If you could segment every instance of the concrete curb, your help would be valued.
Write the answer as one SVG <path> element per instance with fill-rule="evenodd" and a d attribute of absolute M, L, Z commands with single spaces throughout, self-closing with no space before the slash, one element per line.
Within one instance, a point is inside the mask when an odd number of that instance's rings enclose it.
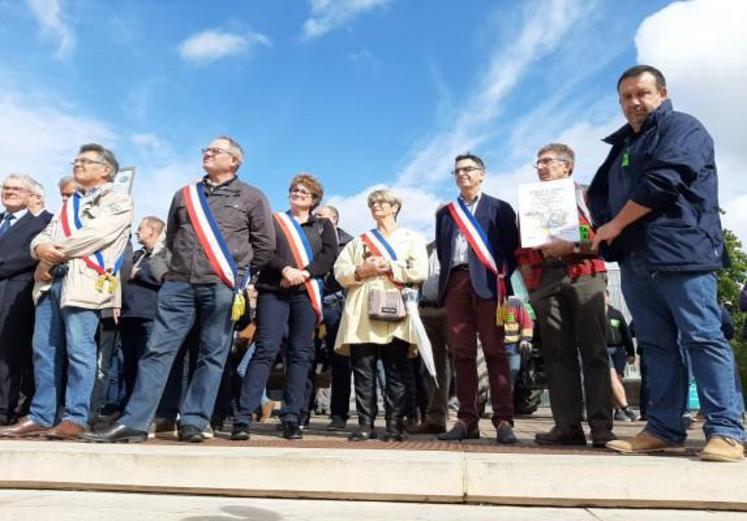
<path fill-rule="evenodd" d="M 682 457 L 621 456 L 616 455 L 500 454 L 471 453 L 456 451 L 419 451 L 391 450 L 137 445 L 101 445 L 78 443 L 5 441 L 0 443 L 0 488 L 70 489 L 288 498 L 308 498 L 559 506 L 638 507 L 687 508 L 747 511 L 747 463 L 711 464 Z"/>

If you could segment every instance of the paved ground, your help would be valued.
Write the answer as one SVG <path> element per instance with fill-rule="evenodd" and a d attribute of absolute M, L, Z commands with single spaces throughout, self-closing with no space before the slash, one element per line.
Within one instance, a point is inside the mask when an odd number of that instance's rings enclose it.
<path fill-rule="evenodd" d="M 151 521 L 353 521 L 451 521 L 458 520 L 481 521 L 545 521 L 658 521 L 665 520 L 688 521 L 747 521 L 747 513 L 698 511 L 512 507 L 372 502 L 254 499 L 146 494 L 0 490 L 0 521 L 69 521 Z"/>

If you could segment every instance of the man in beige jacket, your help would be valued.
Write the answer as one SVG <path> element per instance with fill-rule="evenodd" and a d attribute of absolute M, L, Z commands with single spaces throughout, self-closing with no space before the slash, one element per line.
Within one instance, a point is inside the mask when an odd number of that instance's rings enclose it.
<path fill-rule="evenodd" d="M 52 439 L 72 439 L 85 430 L 89 420 L 89 401 L 94 382 L 96 366 L 96 344 L 94 338 L 101 309 L 120 307 L 119 272 L 122 253 L 128 240 L 133 211 L 130 197 L 114 189 L 111 181 L 118 170 L 118 164 L 111 151 L 97 144 L 86 144 L 81 147 L 73 163 L 73 172 L 79 191 L 67 200 L 61 211 L 31 243 L 31 255 L 40 261 L 35 274 L 34 299 L 36 303 L 36 321 L 33 340 L 35 392 L 29 414 L 14 425 L 0 430 L 0 436 L 7 437 L 42 435 Z M 57 404 L 65 396 L 64 411 L 60 422 Z M 67 383 L 63 390 L 63 371 L 67 364 Z"/>

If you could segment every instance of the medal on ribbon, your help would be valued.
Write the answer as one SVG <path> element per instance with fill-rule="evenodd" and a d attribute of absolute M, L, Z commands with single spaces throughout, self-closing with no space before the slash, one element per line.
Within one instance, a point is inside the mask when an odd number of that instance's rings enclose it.
<path fill-rule="evenodd" d="M 90 256 L 82 257 L 83 262 L 90 268 L 97 272 L 98 276 L 94 286 L 97 292 L 101 293 L 106 291 L 110 294 L 114 294 L 117 290 L 118 286 L 118 282 L 117 275 L 123 263 L 124 257 L 124 251 L 120 254 L 112 268 L 106 268 L 103 256 L 99 250 L 93 254 L 93 260 Z M 83 224 L 80 218 L 80 196 L 76 191 L 65 203 L 62 209 L 60 218 L 63 234 L 66 237 L 71 236 L 73 232 L 83 228 Z M 69 208 L 72 203 L 72 209 Z"/>

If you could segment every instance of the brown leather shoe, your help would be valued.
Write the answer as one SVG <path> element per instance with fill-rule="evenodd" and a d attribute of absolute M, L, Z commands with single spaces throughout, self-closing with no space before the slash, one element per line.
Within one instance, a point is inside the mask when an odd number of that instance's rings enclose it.
<path fill-rule="evenodd" d="M 77 439 L 79 435 L 87 430 L 86 428 L 70 420 L 65 420 L 43 434 L 47 439 L 62 440 L 66 440 Z"/>
<path fill-rule="evenodd" d="M 678 452 L 683 450 L 683 444 L 670 442 L 657 437 L 645 431 L 641 431 L 632 438 L 625 440 L 613 440 L 609 441 L 605 444 L 606 448 L 623 453 L 642 453 L 665 452 Z"/>
<path fill-rule="evenodd" d="M 11 426 L 2 428 L 0 430 L 0 437 L 12 438 L 19 437 L 34 436 L 47 429 L 47 428 L 36 423 L 27 417 L 23 417 L 15 424 Z"/>

